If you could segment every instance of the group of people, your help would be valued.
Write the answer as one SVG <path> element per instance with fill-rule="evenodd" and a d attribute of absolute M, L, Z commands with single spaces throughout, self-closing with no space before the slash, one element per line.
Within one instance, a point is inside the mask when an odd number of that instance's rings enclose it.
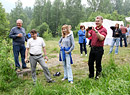
<path fill-rule="evenodd" d="M 128 43 L 129 45 L 130 43 L 129 39 L 130 41 L 130 35 L 129 37 L 130 29 L 128 24 L 127 27 L 124 27 L 122 24 L 119 29 L 119 24 L 117 23 L 116 22 L 115 26 L 111 26 L 110 28 L 111 28 L 113 32 L 112 36 L 113 38 L 110 49 L 109 54 L 112 53 L 114 45 L 116 42 L 115 54 L 118 54 L 118 48 L 120 43 L 120 47 L 123 47 L 122 42 L 123 38 L 124 40 L 124 44 L 126 48 Z M 127 44 L 127 40 L 128 38 L 128 42 Z"/>
<path fill-rule="evenodd" d="M 30 60 L 32 76 L 33 81 L 35 84 L 37 79 L 36 76 L 36 68 L 37 62 L 40 64 L 43 69 L 45 77 L 46 77 L 48 83 L 51 83 L 56 81 L 52 80 L 49 70 L 46 63 L 45 64 L 45 59 L 49 60 L 48 59 L 45 46 L 46 46 L 45 42 L 44 42 L 43 38 L 37 36 L 37 31 L 34 29 L 31 30 L 30 35 L 31 33 L 31 37 L 30 39 L 26 39 L 26 35 L 25 30 L 22 26 L 23 21 L 20 19 L 19 18 L 16 22 L 17 26 L 12 28 L 10 33 L 9 36 L 9 37 L 13 39 L 13 50 L 15 63 L 16 69 L 17 72 L 21 71 L 19 61 L 19 53 L 21 54 L 22 66 L 23 69 L 29 68 L 26 65 L 27 60 L 28 62 L 28 57 L 30 54 L 29 60 Z M 103 24 L 103 17 L 101 16 L 97 16 L 95 19 L 95 21 L 96 27 L 92 27 L 90 30 L 89 26 L 85 31 L 85 27 L 84 26 L 80 26 L 80 30 L 81 29 L 78 33 L 79 37 L 80 51 L 82 56 L 83 51 L 82 47 L 84 47 L 85 54 L 87 57 L 86 42 L 86 38 L 90 38 L 91 36 L 91 51 L 90 51 L 88 64 L 89 68 L 89 78 L 94 78 L 94 61 L 96 61 L 96 74 L 95 79 L 97 79 L 100 77 L 102 69 L 101 61 L 104 53 L 104 49 L 103 48 L 105 39 L 107 34 L 107 30 L 103 27 L 102 22 Z M 71 65 L 73 62 L 72 58 L 71 53 L 75 46 L 73 34 L 71 30 L 71 26 L 69 25 L 63 25 L 61 31 L 62 31 L 62 35 L 59 41 L 60 52 L 59 56 L 59 60 L 62 61 L 64 70 L 64 76 L 62 80 L 62 81 L 67 80 L 68 80 L 68 82 L 72 84 L 73 82 L 73 77 Z M 26 49 L 25 47 L 25 41 L 27 41 Z M 44 59 L 43 56 L 43 52 L 44 54 Z"/>

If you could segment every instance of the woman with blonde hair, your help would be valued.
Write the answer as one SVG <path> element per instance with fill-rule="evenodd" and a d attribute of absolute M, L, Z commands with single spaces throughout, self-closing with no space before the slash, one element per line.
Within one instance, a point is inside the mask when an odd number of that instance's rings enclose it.
<path fill-rule="evenodd" d="M 72 56 L 71 58 L 71 53 L 74 48 L 75 43 L 74 45 L 74 39 L 72 35 L 71 33 L 70 35 L 70 30 L 68 25 L 63 25 L 62 28 L 62 36 L 59 41 L 60 51 L 60 55 L 59 60 L 63 62 L 64 72 L 64 78 L 61 80 L 63 81 L 67 79 L 68 79 L 68 80 L 72 85 L 73 81 L 73 76 L 71 66 L 72 63 L 73 65 Z"/>

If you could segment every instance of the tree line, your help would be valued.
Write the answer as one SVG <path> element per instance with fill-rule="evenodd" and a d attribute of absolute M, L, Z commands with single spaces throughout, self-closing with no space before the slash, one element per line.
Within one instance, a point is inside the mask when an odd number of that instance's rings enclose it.
<path fill-rule="evenodd" d="M 130 0 L 85 0 L 87 1 L 87 5 L 83 5 L 81 4 L 81 0 L 66 0 L 66 2 L 64 2 L 61 0 L 54 0 L 53 4 L 50 0 L 35 0 L 35 4 L 34 4 L 33 8 L 29 7 L 23 8 L 22 4 L 23 3 L 19 0 L 15 3 L 15 8 L 11 10 L 11 12 L 7 14 L 7 18 L 10 23 L 10 28 L 11 28 L 16 25 L 16 21 L 19 17 L 20 18 L 24 21 L 23 27 L 26 29 L 27 33 L 32 29 L 34 29 L 34 28 L 39 32 L 40 36 L 51 36 L 56 37 L 60 35 L 61 35 L 61 26 L 64 24 L 72 25 L 72 30 L 74 31 L 74 35 L 76 38 L 77 34 L 75 33 L 77 33 L 80 22 L 83 22 L 94 21 L 96 16 L 98 15 L 102 15 L 104 18 L 114 20 L 122 20 L 124 21 L 126 17 L 130 15 Z"/>

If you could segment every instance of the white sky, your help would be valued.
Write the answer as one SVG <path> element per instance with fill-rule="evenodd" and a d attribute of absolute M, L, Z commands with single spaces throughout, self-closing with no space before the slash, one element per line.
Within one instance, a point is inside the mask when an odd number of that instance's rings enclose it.
<path fill-rule="evenodd" d="M 1 3 L 2 1 L 3 9 L 4 7 L 6 12 L 10 12 L 12 8 L 13 9 L 15 6 L 15 2 L 18 0 L 0 0 Z M 33 6 L 35 2 L 35 0 L 21 0 L 22 3 L 24 8 L 27 6 L 29 7 L 33 7 Z M 82 4 L 86 4 L 86 1 L 88 0 L 82 0 Z M 54 0 L 51 0 L 52 3 Z M 64 1 L 66 0 L 62 0 Z"/>

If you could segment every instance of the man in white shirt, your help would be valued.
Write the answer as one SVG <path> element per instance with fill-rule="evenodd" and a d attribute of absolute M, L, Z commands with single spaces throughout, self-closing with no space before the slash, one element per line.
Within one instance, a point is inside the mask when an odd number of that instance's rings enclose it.
<path fill-rule="evenodd" d="M 48 59 L 46 52 L 45 45 L 45 44 L 44 40 L 40 37 L 37 37 L 37 31 L 33 29 L 30 33 L 31 33 L 31 37 L 33 38 L 30 38 L 27 42 L 25 57 L 25 62 L 27 62 L 28 54 L 29 52 L 30 54 L 30 61 L 32 74 L 32 78 L 35 85 L 37 79 L 36 76 L 36 68 L 37 62 L 42 66 L 44 73 L 48 83 L 56 82 L 51 79 L 51 75 L 50 74 L 46 63 L 45 62 L 44 58 L 43 57 L 43 53 L 44 51 L 45 59 L 49 60 Z M 30 52 L 29 50 L 30 48 Z"/>

